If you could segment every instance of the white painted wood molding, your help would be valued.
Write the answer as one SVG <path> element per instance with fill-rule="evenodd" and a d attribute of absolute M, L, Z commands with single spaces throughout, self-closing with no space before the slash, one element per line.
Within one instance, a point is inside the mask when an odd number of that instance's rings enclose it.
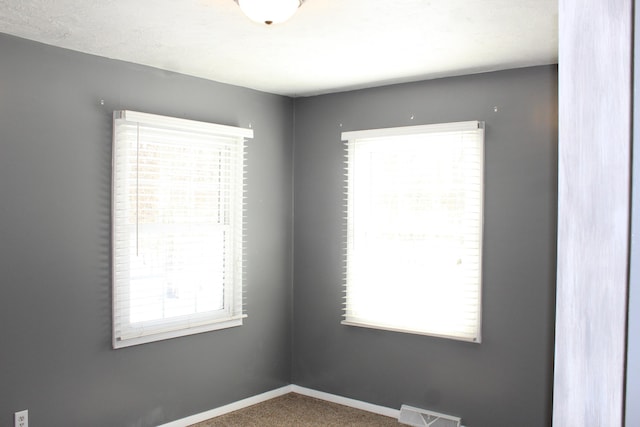
<path fill-rule="evenodd" d="M 399 415 L 399 410 L 385 407 L 349 398 L 294 385 L 289 385 L 254 396 L 216 408 L 196 414 L 158 426 L 159 427 L 184 427 L 235 411 L 293 392 L 302 395 L 319 399 L 338 404 L 397 419 Z"/>
<path fill-rule="evenodd" d="M 628 271 L 629 212 L 631 143 L 632 21 L 633 2 L 629 0 L 559 0 L 559 113 L 558 248 L 553 423 L 555 427 L 573 427 L 596 426 L 621 427 L 623 422 Z"/>
<path fill-rule="evenodd" d="M 159 427 L 184 427 L 235 411 L 278 397 L 292 392 L 292 385 L 288 385 L 283 387 L 257 395 L 250 397 L 219 407 L 196 414 L 158 426 Z"/>

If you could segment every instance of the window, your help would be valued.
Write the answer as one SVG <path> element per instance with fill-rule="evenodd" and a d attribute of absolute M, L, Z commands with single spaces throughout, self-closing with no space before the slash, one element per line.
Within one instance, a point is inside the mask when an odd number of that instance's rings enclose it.
<path fill-rule="evenodd" d="M 115 111 L 114 115 L 112 200 L 113 212 L 112 246 L 113 258 L 113 344 L 115 348 L 240 325 L 244 316 L 242 308 L 242 235 L 243 231 L 242 212 L 244 141 L 254 135 L 251 130 L 129 111 Z"/>
<path fill-rule="evenodd" d="M 471 121 L 433 125 L 345 132 L 341 138 L 347 141 L 347 214 L 346 298 L 343 324 L 438 336 L 480 343 L 484 132 L 484 122 Z"/>

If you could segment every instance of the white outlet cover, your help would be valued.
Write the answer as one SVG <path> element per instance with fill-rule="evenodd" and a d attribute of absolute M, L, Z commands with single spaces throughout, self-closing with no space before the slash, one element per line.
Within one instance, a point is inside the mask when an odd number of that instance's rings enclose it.
<path fill-rule="evenodd" d="M 14 423 L 15 427 L 28 427 L 28 410 L 24 410 L 22 411 L 16 412 L 14 415 Z"/>

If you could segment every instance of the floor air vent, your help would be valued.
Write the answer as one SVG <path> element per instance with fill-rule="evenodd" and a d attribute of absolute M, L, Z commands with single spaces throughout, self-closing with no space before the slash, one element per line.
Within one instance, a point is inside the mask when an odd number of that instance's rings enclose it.
<path fill-rule="evenodd" d="M 435 412 L 404 405 L 402 405 L 398 419 L 400 423 L 416 427 L 460 427 L 461 418 L 460 418 Z"/>

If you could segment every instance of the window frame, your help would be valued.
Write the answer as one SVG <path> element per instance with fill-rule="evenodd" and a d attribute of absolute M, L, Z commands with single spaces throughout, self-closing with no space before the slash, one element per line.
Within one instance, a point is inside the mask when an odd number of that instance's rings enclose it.
<path fill-rule="evenodd" d="M 112 167 L 112 217 L 111 240 L 112 262 L 112 345 L 114 349 L 242 325 L 245 315 L 243 304 L 243 240 L 244 155 L 244 142 L 253 136 L 254 130 L 127 110 L 113 112 Z M 222 203 L 227 203 L 229 224 L 209 224 L 208 228 L 228 230 L 221 250 L 226 271 L 230 271 L 232 279 L 226 280 L 222 298 L 222 309 L 214 309 L 203 312 L 194 311 L 189 314 L 158 318 L 136 322 L 131 322 L 131 293 L 130 270 L 132 265 L 130 243 L 116 243 L 117 238 L 131 235 L 131 224 L 126 223 L 126 215 L 118 212 L 130 204 L 126 202 L 128 188 L 139 185 L 122 184 L 127 180 L 125 173 L 128 169 L 119 163 L 126 160 L 126 144 L 131 142 L 131 126 L 143 127 L 164 137 L 171 137 L 171 144 L 186 146 L 194 141 L 188 137 L 198 137 L 207 147 L 211 143 L 229 150 L 227 167 L 230 171 L 223 175 L 229 182 L 223 181 L 232 188 L 230 196 L 216 205 L 219 210 Z M 172 228 L 178 230 L 185 225 L 159 225 L 163 231 Z M 123 259 L 126 264 L 125 269 L 119 266 Z M 139 129 L 135 138 L 141 139 Z"/>
<path fill-rule="evenodd" d="M 346 227 L 346 240 L 343 319 L 340 324 L 346 325 L 440 337 L 477 343 L 481 343 L 482 315 L 482 253 L 484 225 L 483 217 L 484 203 L 484 122 L 479 121 L 458 122 L 376 129 L 343 132 L 341 139 L 346 142 L 346 192 L 346 211 L 345 215 Z M 437 331 L 432 325 L 431 330 L 423 328 L 409 327 L 386 322 L 372 321 L 369 315 L 362 315 L 363 310 L 358 310 L 357 304 L 353 299 L 363 298 L 357 295 L 357 290 L 363 296 L 362 285 L 356 285 L 350 286 L 350 282 L 354 276 L 355 252 L 354 243 L 357 238 L 353 223 L 357 220 L 353 211 L 354 199 L 354 165 L 358 161 L 353 159 L 353 151 L 357 142 L 370 141 L 382 141 L 392 138 L 397 138 L 399 142 L 405 137 L 410 137 L 419 135 L 456 133 L 457 132 L 468 132 L 476 134 L 478 139 L 477 156 L 479 162 L 477 174 L 479 197 L 479 212 L 472 215 L 477 215 L 477 236 L 478 240 L 477 259 L 478 266 L 476 291 L 474 295 L 477 319 L 474 326 L 466 332 L 451 331 L 447 332 Z M 373 310 L 377 313 L 382 310 Z"/>

